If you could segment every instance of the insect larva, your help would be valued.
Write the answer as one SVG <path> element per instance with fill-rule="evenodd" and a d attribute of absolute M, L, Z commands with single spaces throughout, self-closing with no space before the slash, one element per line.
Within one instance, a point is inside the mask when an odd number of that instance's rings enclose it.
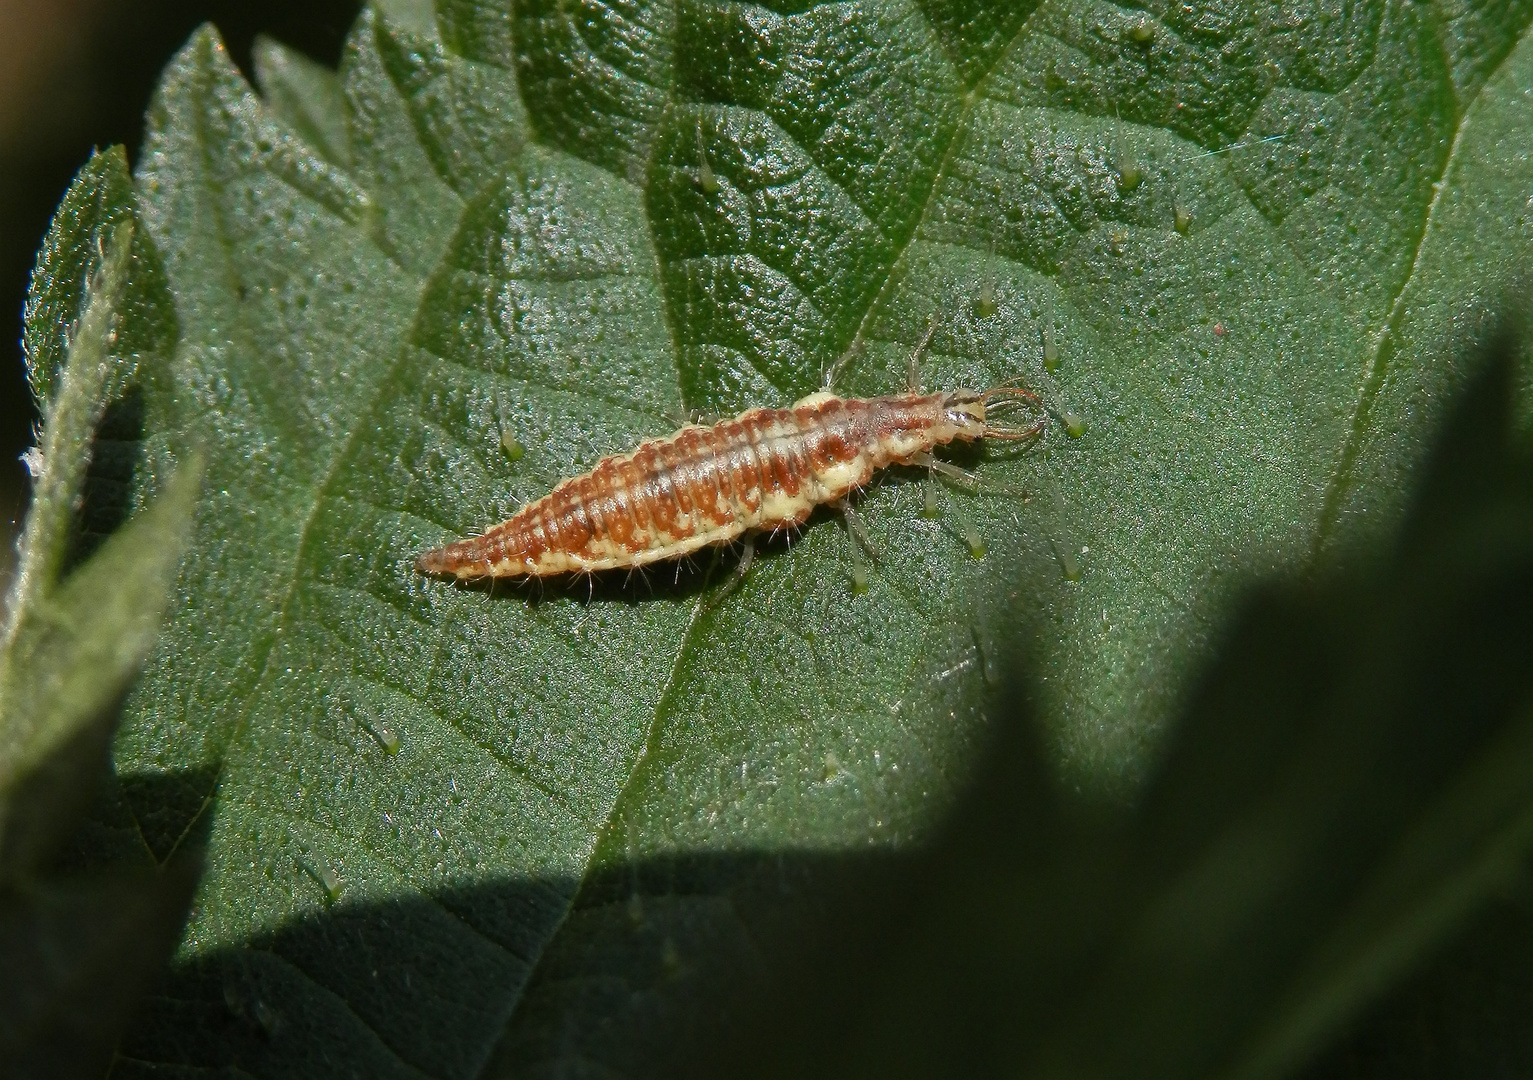
<path fill-rule="evenodd" d="M 899 464 L 918 464 L 958 472 L 930 458 L 929 451 L 940 445 L 984 439 L 1031 440 L 1043 433 L 1047 417 L 1022 428 L 994 422 L 1020 410 L 1044 411 L 1036 395 L 1015 386 L 1000 386 L 984 391 L 962 389 L 932 394 L 908 393 L 869 398 L 843 398 L 826 391 L 808 396 L 787 409 L 756 408 L 708 427 L 689 424 L 669 437 L 644 440 L 632 453 L 604 458 L 589 472 L 561 482 L 551 492 L 482 534 L 426 552 L 416 561 L 419 572 L 459 578 L 539 577 L 641 567 L 744 538 L 746 550 L 739 573 L 750 563 L 754 533 L 793 527 L 805 521 L 816 506 L 829 503 L 845 508 L 848 495 L 866 485 L 877 470 Z"/>

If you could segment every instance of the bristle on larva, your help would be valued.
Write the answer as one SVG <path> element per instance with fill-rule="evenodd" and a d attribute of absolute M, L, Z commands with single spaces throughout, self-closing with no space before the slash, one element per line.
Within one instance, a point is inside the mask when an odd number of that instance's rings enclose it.
<path fill-rule="evenodd" d="M 836 502 L 868 483 L 876 470 L 917 459 L 939 445 L 985 438 L 1030 439 L 1042 433 L 1045 420 L 1020 428 L 997 426 L 994 413 L 1019 404 L 1041 410 L 1037 397 L 1018 388 L 843 399 L 825 391 L 803 399 L 789 409 L 757 408 L 708 427 L 691 425 L 669 436 L 643 441 L 632 453 L 604 458 L 588 473 L 560 482 L 553 491 L 482 534 L 426 552 L 416 562 L 420 572 L 469 579 L 488 577 L 540 577 L 640 567 L 732 541 L 754 531 L 779 529 L 803 522 L 818 505 Z"/>

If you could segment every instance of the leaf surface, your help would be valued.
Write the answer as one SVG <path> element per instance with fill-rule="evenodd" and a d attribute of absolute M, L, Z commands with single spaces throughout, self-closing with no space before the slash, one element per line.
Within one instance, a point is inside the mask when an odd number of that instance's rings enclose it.
<path fill-rule="evenodd" d="M 1424 359 L 1495 271 L 1526 255 L 1533 164 L 1510 149 L 1529 120 L 1528 5 L 1150 5 L 883 0 L 815 5 L 441 1 L 365 11 L 334 82 L 270 45 L 258 60 L 267 102 L 244 83 L 211 31 L 200 32 L 165 74 L 136 179 L 140 212 L 164 259 L 180 340 L 146 406 L 151 455 L 206 444 L 209 480 L 168 633 L 132 700 L 116 757 L 130 809 L 161 859 L 211 813 L 210 867 L 182 953 L 183 983 L 144 1024 L 134 1061 L 239 1066 L 259 1075 L 323 1073 L 342 1057 L 361 1075 L 473 1076 L 500 1040 L 560 1060 L 573 1053 L 540 1018 L 580 1014 L 523 991 L 551 944 L 628 964 L 599 907 L 572 907 L 582 880 L 676 853 L 833 852 L 903 844 L 926 833 L 973 766 L 987 695 L 1023 651 L 1061 772 L 1094 791 L 1132 791 L 1239 584 L 1351 540 L 1364 510 L 1388 520 L 1436 419 L 1411 403 L 1456 382 Z M 943 490 L 931 519 L 921 474 L 895 471 L 862 499 L 878 557 L 866 595 L 852 595 L 850 539 L 820 517 L 715 607 L 706 569 L 583 591 L 458 590 L 413 574 L 418 551 L 501 518 L 567 476 L 675 426 L 681 414 L 790 403 L 834 371 L 845 394 L 899 390 L 912 346 L 935 319 L 925 384 L 980 387 L 1019 378 L 1086 425 L 1078 440 L 1056 427 L 1033 452 L 955 455 L 990 491 Z M 1476 262 L 1488 226 L 1497 260 Z"/>

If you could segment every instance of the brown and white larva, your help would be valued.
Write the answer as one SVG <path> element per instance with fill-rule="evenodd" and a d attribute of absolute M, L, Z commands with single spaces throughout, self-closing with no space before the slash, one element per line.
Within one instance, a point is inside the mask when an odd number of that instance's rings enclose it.
<path fill-rule="evenodd" d="M 746 550 L 737 574 L 750 564 L 753 535 L 799 525 L 822 503 L 850 512 L 847 496 L 866 485 L 877 470 L 893 465 L 916 465 L 967 477 L 929 453 L 940 445 L 984 439 L 1031 440 L 1043 433 L 1047 417 L 1025 427 L 998 426 L 997 417 L 1020 407 L 1043 412 L 1039 398 L 1018 387 L 1000 386 L 982 392 L 964 389 L 927 394 L 913 392 L 868 398 L 843 398 L 824 390 L 785 408 L 756 408 L 709 426 L 689 425 L 667 437 L 642 441 L 632 453 L 605 457 L 589 472 L 560 482 L 553 491 L 482 534 L 426 552 L 416 561 L 419 572 L 458 578 L 537 577 L 637 568 L 687 555 L 702 548 L 744 540 Z"/>

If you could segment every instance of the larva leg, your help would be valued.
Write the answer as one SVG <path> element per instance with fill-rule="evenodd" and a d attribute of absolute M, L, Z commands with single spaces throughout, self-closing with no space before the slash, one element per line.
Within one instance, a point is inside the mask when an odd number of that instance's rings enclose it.
<path fill-rule="evenodd" d="M 876 561 L 877 554 L 870 536 L 865 527 L 858 512 L 847 498 L 842 498 L 835 503 L 838 511 L 843 514 L 848 526 L 849 531 L 861 547 Z"/>
<path fill-rule="evenodd" d="M 970 475 L 957 468 L 939 460 L 928 452 L 919 452 L 909 458 L 907 464 L 927 468 L 927 477 L 924 486 L 924 499 L 923 516 L 929 519 L 935 519 L 941 517 L 935 474 L 940 471 L 947 475 L 952 471 L 960 474 L 966 479 L 973 479 Z M 911 375 L 913 384 L 917 381 L 913 358 Z"/>
<path fill-rule="evenodd" d="M 965 484 L 980 487 L 982 483 L 979 477 L 950 463 L 941 460 L 928 453 L 920 452 L 910 457 L 909 464 L 929 469 L 929 473 L 934 472 Z"/>
<path fill-rule="evenodd" d="M 937 518 L 935 484 L 932 478 L 935 472 L 971 486 L 979 492 L 990 491 L 1024 498 L 1021 493 L 984 484 L 977 476 L 923 452 L 911 456 L 907 463 L 928 468 L 925 515 L 930 518 Z M 973 557 L 982 558 L 986 552 L 984 541 L 978 529 L 965 512 L 954 506 L 951 517 L 954 525 Z"/>
<path fill-rule="evenodd" d="M 755 553 L 755 536 L 751 533 L 742 534 L 741 541 L 744 550 L 740 559 L 729 578 L 721 587 L 718 592 L 708 603 L 705 610 L 712 610 L 740 584 L 753 564 Z"/>
<path fill-rule="evenodd" d="M 920 360 L 936 329 L 936 321 L 934 317 L 929 322 L 927 330 L 909 358 L 907 372 L 907 388 L 910 393 L 917 394 L 921 393 Z"/>
<path fill-rule="evenodd" d="M 933 472 L 967 486 L 976 493 L 1012 497 L 1026 500 L 1028 494 L 1023 490 L 985 480 L 976 475 L 935 457 L 923 452 L 911 456 L 906 463 L 927 468 L 929 477 Z M 934 498 L 929 493 L 927 502 L 930 508 Z"/>
<path fill-rule="evenodd" d="M 932 474 L 937 473 L 972 486 L 979 491 L 989 490 L 975 475 L 925 453 L 919 453 L 909 458 L 909 464 L 926 467 L 928 471 L 926 509 L 926 517 L 937 517 L 935 490 Z M 965 512 L 957 506 L 953 506 L 950 518 L 959 535 L 975 558 L 982 558 L 986 551 L 983 539 L 977 528 Z"/>

